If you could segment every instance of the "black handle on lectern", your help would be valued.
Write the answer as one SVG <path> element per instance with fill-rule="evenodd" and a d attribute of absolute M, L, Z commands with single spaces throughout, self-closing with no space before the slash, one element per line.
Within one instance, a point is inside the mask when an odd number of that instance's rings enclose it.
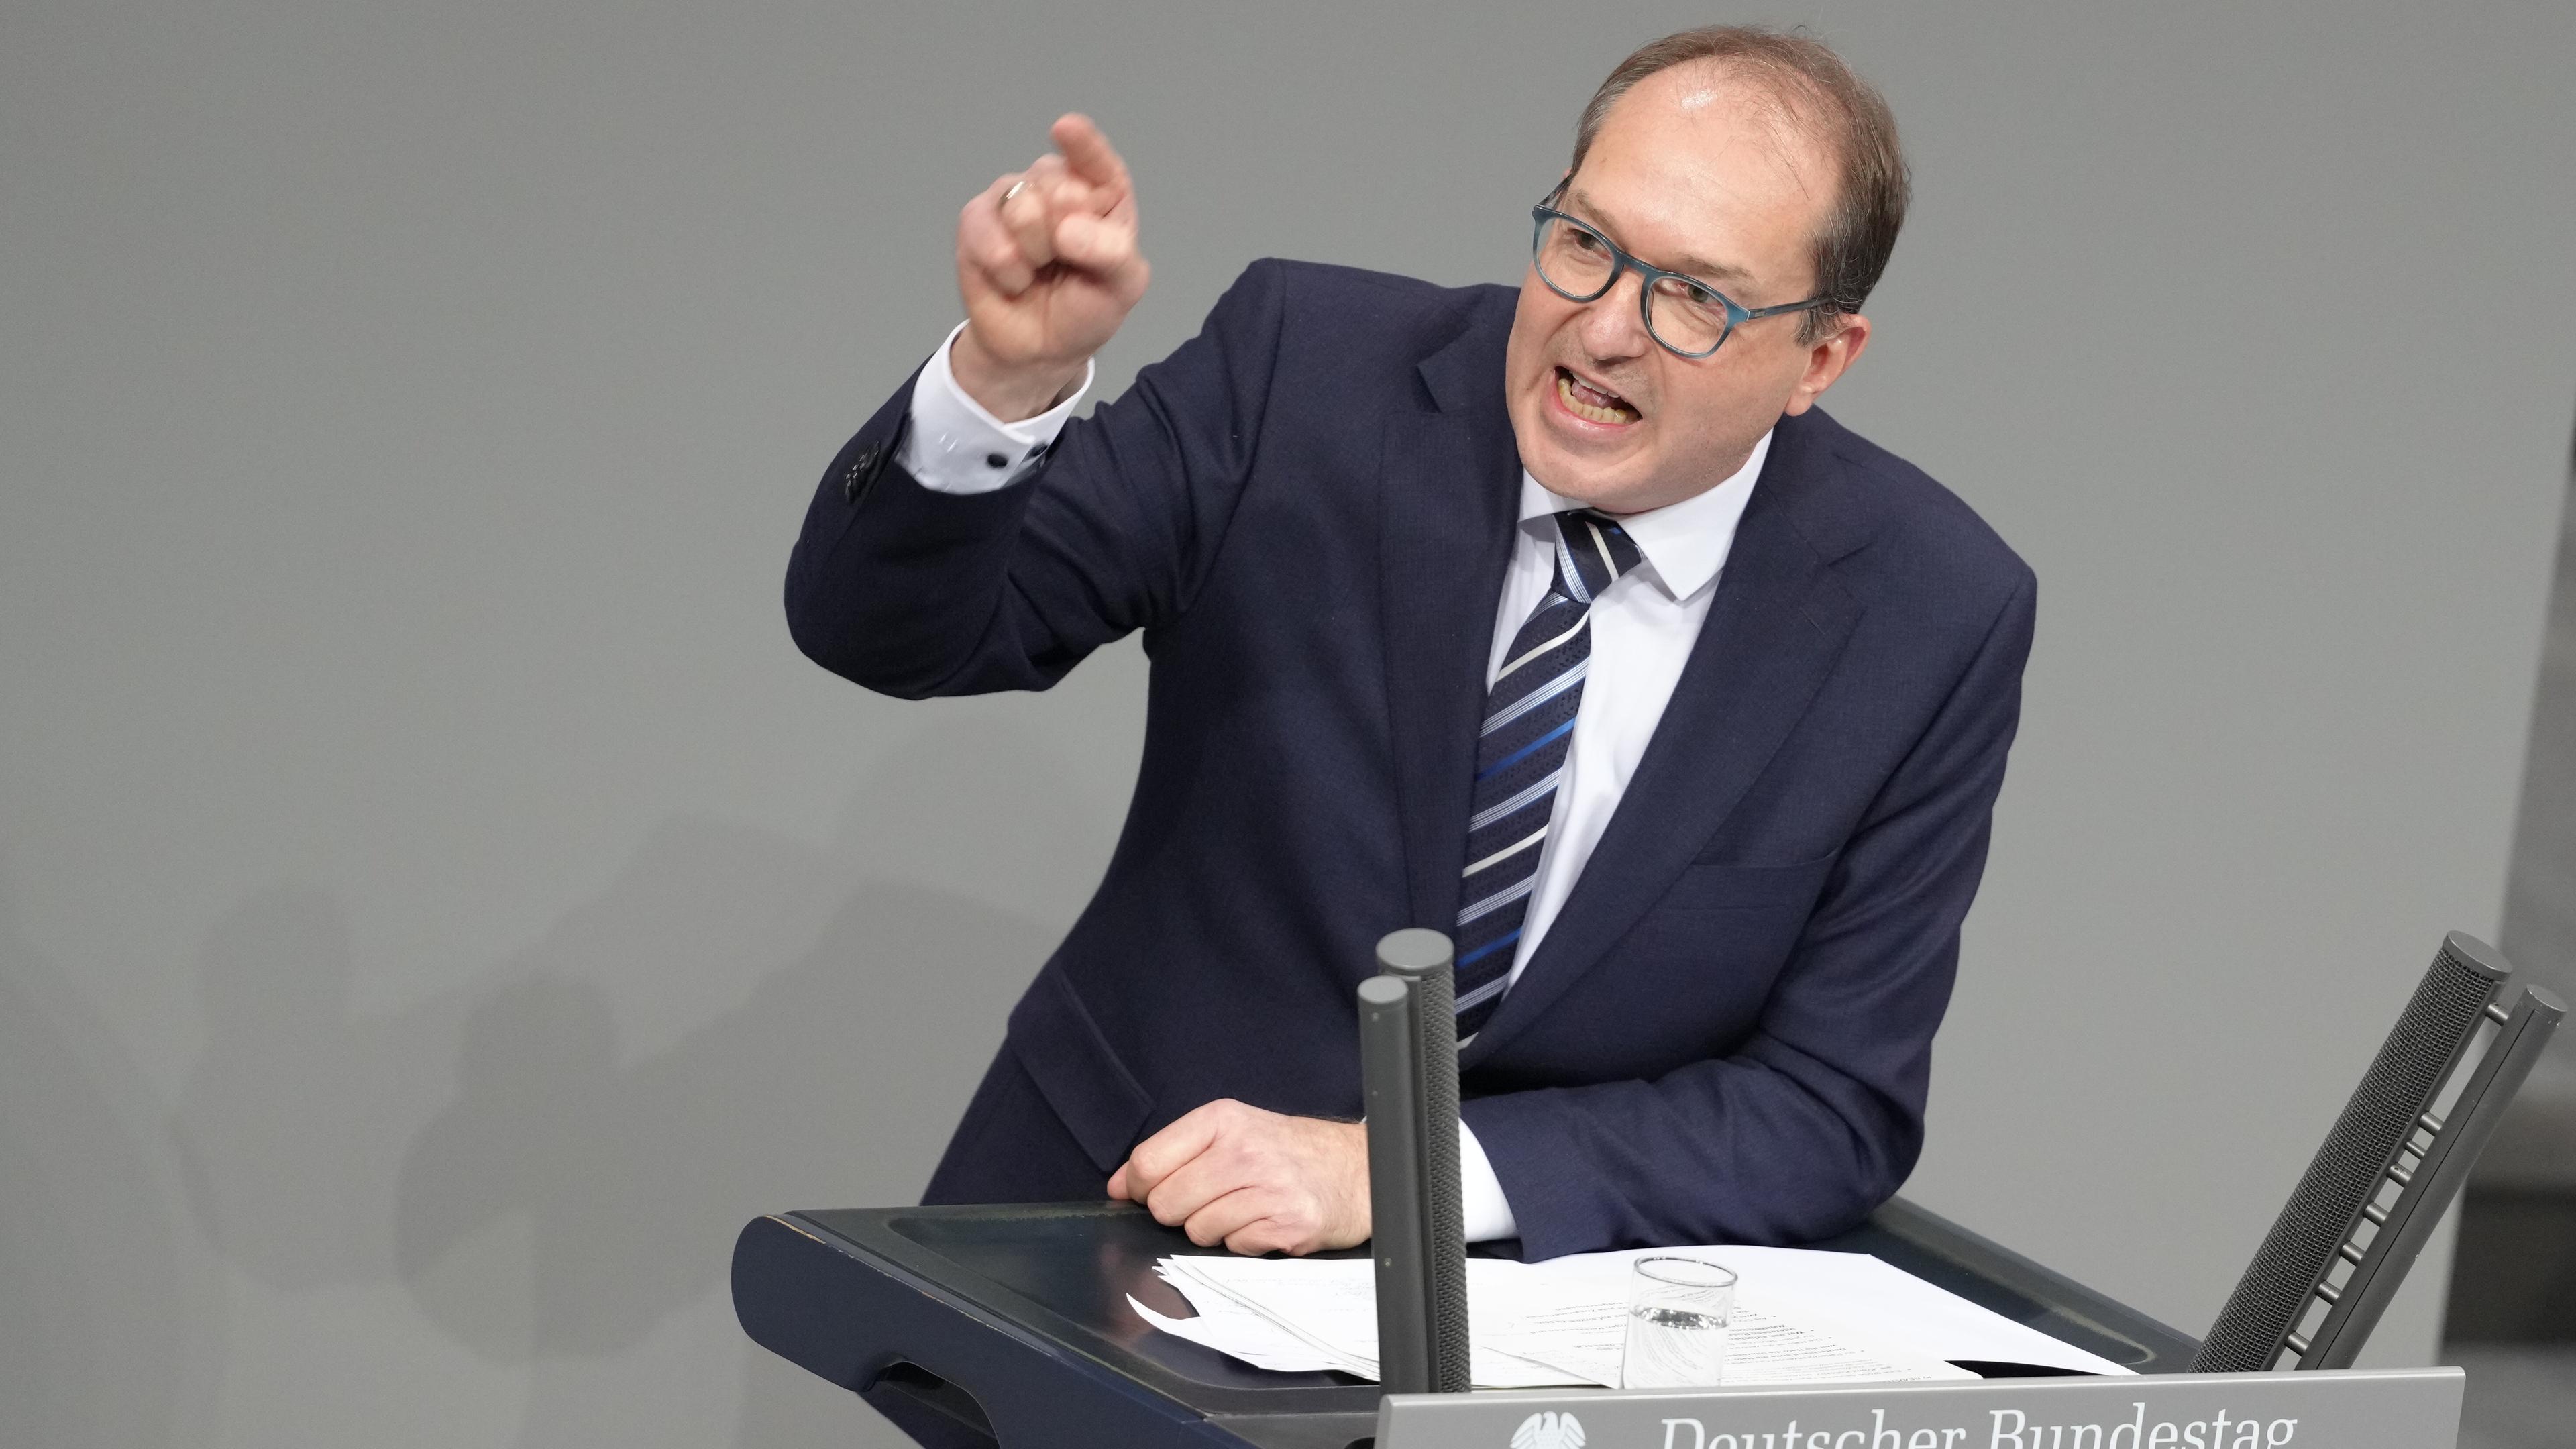
<path fill-rule="evenodd" d="M 1380 973 L 1359 986 L 1363 1080 L 1366 1101 L 1381 1385 L 1388 1393 L 1465 1392 L 1471 1385 L 1462 1201 L 1458 1160 L 1458 1089 L 1452 945 L 1442 933 L 1413 928 L 1389 934 L 1377 944 Z"/>
<path fill-rule="evenodd" d="M 2513 970 L 2494 947 L 2452 931 L 2189 1365 L 2193 1372 L 2270 1371 L 2287 1352 L 2298 1370 L 2348 1368 L 2468 1173 L 2566 1010 L 2549 994 L 2524 984 L 2510 1010 L 2495 1001 Z M 2436 1110 L 2464 1055 L 2488 1022 L 2497 1028 L 2476 1065 L 2442 1114 Z"/>

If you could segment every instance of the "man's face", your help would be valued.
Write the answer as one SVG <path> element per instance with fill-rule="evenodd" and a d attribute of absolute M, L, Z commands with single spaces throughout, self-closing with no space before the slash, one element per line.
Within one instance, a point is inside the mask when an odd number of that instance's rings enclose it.
<path fill-rule="evenodd" d="M 1810 345 L 1798 342 L 1803 313 L 1747 322 L 1708 358 L 1686 359 L 1658 345 L 1642 324 L 1638 277 L 1624 273 L 1608 293 L 1587 303 L 1571 302 L 1550 289 L 1532 266 L 1521 288 L 1506 360 L 1507 399 L 1523 465 L 1550 491 L 1614 513 L 1633 513 L 1681 501 L 1720 483 L 1741 467 L 1754 443 L 1785 413 L 1800 413 L 1861 353 L 1869 325 L 1858 317 L 1843 318 L 1841 335 Z M 1747 308 L 1804 300 L 1816 283 L 1809 247 L 1833 202 L 1836 176 L 1829 152 L 1775 107 L 1762 87 L 1707 64 L 1687 64 L 1646 77 L 1614 105 L 1557 204 L 1639 259 L 1705 281 Z"/>

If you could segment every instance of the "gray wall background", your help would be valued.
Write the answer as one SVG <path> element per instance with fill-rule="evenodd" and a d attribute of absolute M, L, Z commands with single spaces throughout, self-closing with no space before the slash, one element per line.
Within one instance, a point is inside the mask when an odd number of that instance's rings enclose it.
<path fill-rule="evenodd" d="M 1097 876 L 1132 778 L 1143 663 L 1108 651 L 1051 696 L 898 706 L 807 667 L 785 638 L 776 587 L 805 496 L 836 445 L 954 319 L 948 256 L 955 207 L 1077 105 L 1098 114 L 1138 171 L 1157 285 L 1106 362 L 1107 389 L 1182 337 L 1243 262 L 1273 252 L 1467 281 L 1518 276 L 1526 206 L 1555 176 L 1581 98 L 1634 42 L 1727 13 L 1680 5 L 800 4 L 15 0 L 0 12 L 0 1266 L 0 1443 L 58 1445 L 885 1444 L 858 1404 L 745 1345 L 721 1291 L 731 1233 L 761 1210 L 904 1200 L 917 1190 L 1014 996 Z M 1964 493 L 2038 566 L 2044 605 L 2024 727 L 1940 1065 L 1919 1199 L 2193 1330 L 2205 1325 L 2446 926 L 2492 931 L 2501 906 L 2576 375 L 2574 12 L 2561 5 L 1829 4 L 1799 11 L 1886 87 L 1909 133 L 1921 202 L 1874 311 L 1880 340 L 1832 406 Z M 2377 1355 L 2425 1362 L 2442 1264 L 2428 1257 Z"/>

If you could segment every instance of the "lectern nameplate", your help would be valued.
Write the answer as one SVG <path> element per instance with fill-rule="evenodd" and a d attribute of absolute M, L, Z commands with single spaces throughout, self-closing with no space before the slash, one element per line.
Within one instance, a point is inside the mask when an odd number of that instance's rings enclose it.
<path fill-rule="evenodd" d="M 1654 1392 L 1540 1391 L 1388 1396 L 1381 1405 L 1375 1449 L 2456 1449 L 2464 1375 L 2455 1368 L 2382 1371 L 2328 1371 L 2025 1379 L 1813 1389 L 1703 1389 Z"/>

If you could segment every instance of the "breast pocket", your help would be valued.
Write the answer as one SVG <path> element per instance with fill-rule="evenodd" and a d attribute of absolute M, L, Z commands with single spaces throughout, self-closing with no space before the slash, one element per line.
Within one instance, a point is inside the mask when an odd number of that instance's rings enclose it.
<path fill-rule="evenodd" d="M 1658 909 L 1692 911 L 1715 910 L 1761 910 L 1791 912 L 1803 917 L 1816 899 L 1837 858 L 1831 854 L 1808 861 L 1776 865 L 1747 865 L 1699 861 L 1686 868 L 1659 903 Z"/>
<path fill-rule="evenodd" d="M 1599 981 L 1657 1022 L 1654 1040 L 1675 1052 L 1729 1051 L 1758 1025 L 1764 1004 L 1806 929 L 1811 911 L 1836 862 L 1830 857 L 1770 866 L 1698 861 L 1684 869 L 1618 947 L 1615 970 Z"/>

